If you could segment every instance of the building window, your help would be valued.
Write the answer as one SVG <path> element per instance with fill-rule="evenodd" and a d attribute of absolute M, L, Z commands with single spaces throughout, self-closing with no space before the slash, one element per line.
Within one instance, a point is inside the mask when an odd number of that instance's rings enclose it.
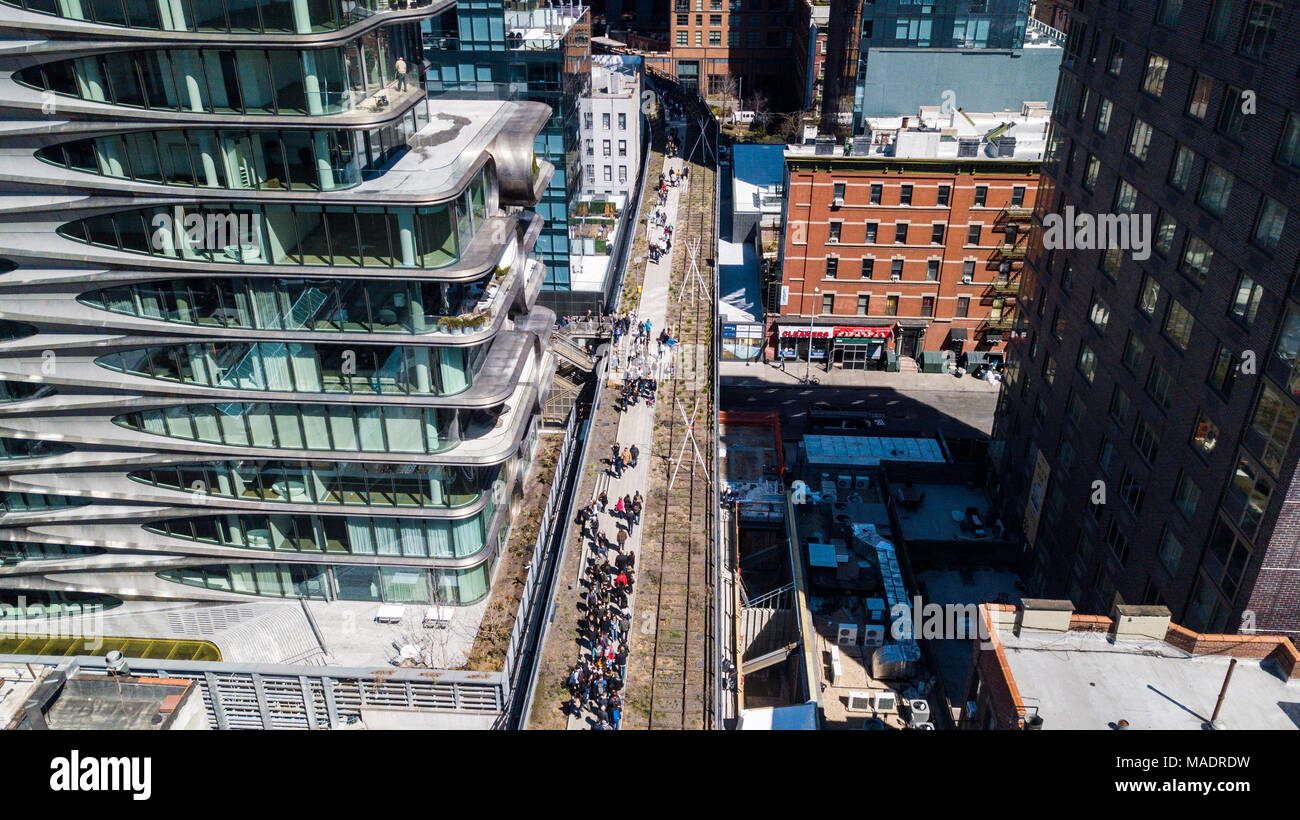
<path fill-rule="evenodd" d="M 906 244 L 907 239 L 908 223 L 897 223 L 895 230 L 895 244 Z"/>
<path fill-rule="evenodd" d="M 1140 416 L 1135 423 L 1132 441 L 1138 452 L 1148 464 L 1153 463 L 1158 452 L 1158 438 L 1150 424 Z"/>
<path fill-rule="evenodd" d="M 1182 9 L 1182 0 L 1160 0 L 1156 18 L 1157 23 L 1170 28 L 1176 28 L 1181 17 Z"/>
<path fill-rule="evenodd" d="M 609 130 L 611 126 L 611 114 L 607 112 L 602 114 L 602 128 L 605 130 Z"/>
<path fill-rule="evenodd" d="M 1228 314 L 1248 327 L 1254 323 L 1263 293 L 1263 288 L 1254 282 L 1250 276 L 1242 274 L 1239 280 L 1235 295 Z"/>
<path fill-rule="evenodd" d="M 823 294 L 821 310 L 822 314 L 834 314 L 834 293 L 826 293 L 828 294 Z"/>
<path fill-rule="evenodd" d="M 937 205 L 942 206 L 948 206 L 950 201 L 951 185 L 940 185 L 938 188 L 937 201 Z"/>
<path fill-rule="evenodd" d="M 1117 456 L 1117 451 L 1114 445 L 1110 440 L 1103 436 L 1099 447 L 1098 458 L 1098 463 L 1103 472 L 1108 475 L 1112 474 L 1114 469 Z"/>
<path fill-rule="evenodd" d="M 963 282 L 969 283 L 973 282 L 976 264 L 974 260 L 967 260 L 963 262 Z"/>
<path fill-rule="evenodd" d="M 1012 191 L 1011 204 L 1010 202 L 1011 207 L 1023 207 L 1026 190 L 1026 186 L 1014 186 Z"/>
<path fill-rule="evenodd" d="M 1177 230 L 1177 222 L 1170 214 L 1162 212 L 1157 222 L 1153 245 L 1154 250 L 1162 256 L 1167 256 L 1172 248 Z"/>
<path fill-rule="evenodd" d="M 935 259 L 927 260 L 927 266 L 926 281 L 937 281 L 939 277 L 940 260 Z"/>
<path fill-rule="evenodd" d="M 1229 86 L 1225 92 L 1223 104 L 1216 126 L 1217 130 L 1232 139 L 1239 140 L 1247 129 L 1249 118 L 1245 111 L 1245 106 L 1242 90 Z"/>
<path fill-rule="evenodd" d="M 1253 233 L 1252 238 L 1255 244 L 1264 250 L 1271 253 L 1276 249 L 1284 230 L 1288 213 L 1288 209 L 1283 205 L 1270 197 L 1266 196 L 1262 200 L 1259 213 Z"/>
<path fill-rule="evenodd" d="M 932 317 L 934 311 L 935 297 L 931 296 L 922 296 L 921 316 L 926 317 Z"/>
<path fill-rule="evenodd" d="M 1112 113 L 1113 107 L 1112 103 L 1107 99 L 1102 98 L 1098 106 L 1094 129 L 1096 133 L 1104 136 L 1108 131 Z"/>
<path fill-rule="evenodd" d="M 897 295 L 890 295 L 886 297 L 886 314 L 890 316 L 895 316 L 898 314 L 899 298 Z"/>
<path fill-rule="evenodd" d="M 1275 474 L 1279 474 L 1297 422 L 1297 410 L 1281 393 L 1265 381 L 1265 387 L 1259 398 L 1251 425 L 1251 434 L 1247 436 L 1247 444 L 1259 457 L 1262 464 Z"/>
<path fill-rule="evenodd" d="M 828 279 L 835 279 L 837 276 L 839 258 L 833 256 L 826 259 L 825 278 Z"/>
<path fill-rule="evenodd" d="M 1183 145 L 1179 145 L 1172 159 L 1168 181 L 1170 185 L 1179 191 L 1185 192 L 1190 181 L 1195 155 L 1190 149 Z"/>
<path fill-rule="evenodd" d="M 678 46 L 688 46 L 688 32 L 686 31 L 678 30 L 676 37 Z"/>
<path fill-rule="evenodd" d="M 867 222 L 865 228 L 865 243 L 870 244 L 875 244 L 877 240 L 878 223 L 872 222 Z"/>
<path fill-rule="evenodd" d="M 1176 575 L 1183 552 L 1183 546 L 1170 528 L 1166 527 L 1158 551 L 1158 557 L 1162 568 L 1171 578 Z"/>
<path fill-rule="evenodd" d="M 1090 192 L 1094 190 L 1099 177 L 1100 167 L 1100 162 L 1096 156 L 1089 154 L 1085 164 L 1085 168 L 1081 184 L 1084 189 Z"/>
<path fill-rule="evenodd" d="M 612 166 L 606 164 L 603 168 L 603 178 L 605 182 L 612 182 Z"/>
<path fill-rule="evenodd" d="M 1158 406 L 1165 410 L 1170 409 L 1173 386 L 1173 378 L 1170 372 L 1158 362 L 1153 362 L 1145 385 L 1146 389 Z"/>
<path fill-rule="evenodd" d="M 870 257 L 864 257 L 862 261 L 862 267 L 861 278 L 865 280 L 870 280 L 872 277 L 875 259 Z"/>
<path fill-rule="evenodd" d="M 862 316 L 869 315 L 869 294 L 858 294 L 857 299 L 857 315 Z"/>
<path fill-rule="evenodd" d="M 1257 475 L 1255 467 L 1247 460 L 1243 458 L 1239 462 L 1225 496 L 1224 505 L 1232 520 L 1247 538 L 1253 540 L 1267 507 L 1272 490 L 1267 481 Z"/>
<path fill-rule="evenodd" d="M 1125 42 L 1118 38 L 1113 36 L 1111 42 L 1106 71 L 1112 76 L 1117 76 L 1121 73 L 1124 59 L 1125 46 Z"/>
<path fill-rule="evenodd" d="M 607 157 L 611 156 L 611 140 L 603 140 L 602 142 L 603 156 Z"/>
<path fill-rule="evenodd" d="M 1093 327 L 1100 333 L 1104 334 L 1110 318 L 1110 312 L 1109 308 L 1099 296 L 1094 296 L 1089 312 L 1089 320 Z"/>
<path fill-rule="evenodd" d="M 1289 113 L 1285 122 L 1275 159 L 1280 163 L 1292 169 L 1300 169 L 1300 115 L 1293 113 Z"/>
<path fill-rule="evenodd" d="M 588 131 L 593 130 L 593 114 L 590 112 L 584 112 L 583 116 L 584 122 L 584 129 Z"/>
<path fill-rule="evenodd" d="M 1125 425 L 1130 405 L 1130 401 L 1124 391 L 1117 386 L 1113 391 L 1111 401 L 1108 410 L 1110 417 L 1122 427 Z"/>
<path fill-rule="evenodd" d="M 1204 174 L 1198 198 L 1198 202 L 1204 209 L 1218 217 L 1222 217 L 1226 211 L 1232 191 L 1234 179 L 1230 173 L 1215 163 L 1209 163 Z"/>
<path fill-rule="evenodd" d="M 1153 134 L 1151 126 L 1142 120 L 1135 117 L 1128 145 L 1128 153 L 1140 161 L 1146 161 Z"/>
<path fill-rule="evenodd" d="M 969 314 L 970 297 L 963 296 L 957 298 L 956 302 L 955 315 L 956 318 L 967 318 Z"/>
<path fill-rule="evenodd" d="M 1192 314 L 1177 300 L 1171 299 L 1163 327 L 1164 333 L 1179 349 L 1185 351 L 1190 340 L 1195 324 Z"/>
<path fill-rule="evenodd" d="M 1213 250 L 1210 246 L 1198 237 L 1189 233 L 1185 243 L 1183 256 L 1180 262 L 1180 271 L 1199 285 L 1203 285 L 1206 281 L 1212 264 Z"/>
<path fill-rule="evenodd" d="M 1210 100 L 1213 94 L 1215 83 L 1213 78 L 1197 72 L 1189 98 L 1186 113 L 1197 120 L 1204 120 L 1207 114 Z"/>
<path fill-rule="evenodd" d="M 829 224 L 828 242 L 833 243 L 838 243 L 840 240 L 842 225 L 842 221 L 831 221 Z"/>
<path fill-rule="evenodd" d="M 1205 41 L 1217 44 L 1223 44 L 1226 40 L 1230 25 L 1233 6 L 1239 0 L 1214 0 L 1205 34 Z"/>
<path fill-rule="evenodd" d="M 1208 460 L 1217 445 L 1219 429 L 1204 411 L 1200 411 L 1195 424 L 1191 441 L 1192 449 L 1199 456 Z"/>
<path fill-rule="evenodd" d="M 1190 520 L 1194 517 L 1200 499 L 1200 489 L 1187 473 L 1183 471 L 1175 487 L 1173 499 L 1176 506 L 1184 517 Z"/>
<path fill-rule="evenodd" d="M 722 35 L 721 30 L 709 30 L 709 46 L 720 46 L 722 41 Z"/>
<path fill-rule="evenodd" d="M 1112 519 L 1105 537 L 1105 541 L 1112 553 L 1122 565 L 1126 562 L 1128 555 L 1128 540 L 1121 530 L 1116 520 Z M 1110 586 L 1109 577 L 1104 579 L 1103 586 Z M 1124 478 L 1126 482 L 1132 477 L 1126 472 Z M 1110 603 L 1105 600 L 1103 595 L 1103 603 Z"/>
<path fill-rule="evenodd" d="M 883 186 L 878 183 L 872 183 L 870 189 L 870 204 L 875 205 L 881 204 Z"/>
<path fill-rule="evenodd" d="M 628 169 L 626 165 L 619 165 L 619 177 L 618 181 L 622 184 L 627 182 Z"/>
<path fill-rule="evenodd" d="M 1124 503 L 1135 515 L 1140 513 L 1144 502 L 1145 490 L 1139 476 L 1125 469 L 1120 482 L 1120 496 Z"/>
<path fill-rule="evenodd" d="M 1153 53 L 1148 56 L 1143 82 L 1143 90 L 1148 94 L 1158 99 L 1162 94 L 1169 64 L 1168 60 L 1163 56 Z"/>
<path fill-rule="evenodd" d="M 1137 375 L 1145 350 L 1145 346 L 1141 339 L 1134 331 L 1129 331 L 1122 357 L 1123 364 L 1132 374 Z"/>
<path fill-rule="evenodd" d="M 1095 379 L 1097 362 L 1096 357 L 1092 349 L 1085 344 L 1081 348 L 1078 360 L 1078 369 L 1081 374 L 1088 383 L 1092 384 Z"/>
<path fill-rule="evenodd" d="M 985 207 L 987 202 L 988 189 L 988 185 L 977 185 L 975 189 L 974 206 L 977 207 Z"/>
<path fill-rule="evenodd" d="M 1254 0 L 1249 7 L 1240 43 L 1239 53 L 1247 57 L 1262 61 L 1266 61 L 1274 42 L 1283 11 L 1280 3 L 1261 0 Z"/>
<path fill-rule="evenodd" d="M 896 259 L 891 260 L 891 278 L 898 281 L 902 276 L 904 260 L 896 258 Z"/>
<path fill-rule="evenodd" d="M 623 157 L 627 156 L 627 140 L 618 140 L 618 156 Z"/>
<path fill-rule="evenodd" d="M 1054 385 L 1056 370 L 1057 366 L 1055 360 L 1052 356 L 1048 355 L 1045 360 L 1043 366 L 1042 375 L 1046 383 L 1050 386 Z"/>
<path fill-rule="evenodd" d="M 976 223 L 968 226 L 967 245 L 976 246 L 980 244 L 982 229 L 982 225 Z"/>
<path fill-rule="evenodd" d="M 909 184 L 902 184 L 900 191 L 900 205 L 911 205 L 912 203 L 913 185 Z"/>
<path fill-rule="evenodd" d="M 619 130 L 626 130 L 627 124 L 627 113 L 618 113 L 617 118 L 618 126 Z"/>
<path fill-rule="evenodd" d="M 1137 189 L 1125 180 L 1121 179 L 1117 182 L 1115 198 L 1113 205 L 1113 211 L 1117 213 L 1132 213 L 1136 207 L 1137 197 Z"/>
<path fill-rule="evenodd" d="M 932 226 L 932 234 L 931 243 L 941 245 L 944 243 L 944 239 L 945 227 L 944 223 L 934 223 Z"/>

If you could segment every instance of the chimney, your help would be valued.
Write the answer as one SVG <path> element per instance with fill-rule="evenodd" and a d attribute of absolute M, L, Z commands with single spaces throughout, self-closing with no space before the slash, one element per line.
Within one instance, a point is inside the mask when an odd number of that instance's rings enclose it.
<path fill-rule="evenodd" d="M 1070 628 L 1070 621 L 1074 611 L 1072 602 L 1068 600 L 1036 599 L 1023 598 L 1021 604 L 1021 609 L 1018 627 L 1018 631 L 1067 633 Z"/>
<path fill-rule="evenodd" d="M 1152 606 L 1117 604 L 1112 613 L 1111 639 L 1116 642 L 1127 640 L 1164 640 L 1170 625 L 1171 611 L 1166 606 Z"/>

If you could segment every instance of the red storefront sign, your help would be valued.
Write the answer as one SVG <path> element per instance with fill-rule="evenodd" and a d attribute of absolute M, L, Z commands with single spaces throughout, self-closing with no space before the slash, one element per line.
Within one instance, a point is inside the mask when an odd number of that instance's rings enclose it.
<path fill-rule="evenodd" d="M 892 336 L 892 328 L 888 327 L 857 327 L 837 326 L 833 328 L 835 338 L 871 338 L 884 339 Z"/>
<path fill-rule="evenodd" d="M 788 326 L 778 326 L 780 338 L 808 338 L 810 333 L 808 328 L 800 328 Z M 812 331 L 812 338 L 825 339 L 831 338 L 832 334 L 832 328 L 826 327 L 814 327 Z"/>

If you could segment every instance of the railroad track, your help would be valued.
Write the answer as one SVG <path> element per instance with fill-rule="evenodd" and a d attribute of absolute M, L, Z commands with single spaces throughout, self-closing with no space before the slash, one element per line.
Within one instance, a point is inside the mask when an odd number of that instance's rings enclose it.
<path fill-rule="evenodd" d="M 665 470 L 662 517 L 642 551 L 658 553 L 658 577 L 654 585 L 655 618 L 651 656 L 648 719 L 649 729 L 707 729 L 713 726 L 713 655 L 715 626 L 713 622 L 713 537 L 716 511 L 712 508 L 712 353 L 713 277 L 716 243 L 714 170 L 706 164 L 702 145 L 686 161 L 690 170 L 687 189 L 678 212 L 668 310 L 669 322 L 679 340 L 670 390 L 661 390 L 656 410 L 656 427 L 667 426 L 666 448 L 659 452 Z M 691 269 L 691 244 L 698 240 L 698 277 Z M 690 151 L 692 135 L 682 149 Z"/>

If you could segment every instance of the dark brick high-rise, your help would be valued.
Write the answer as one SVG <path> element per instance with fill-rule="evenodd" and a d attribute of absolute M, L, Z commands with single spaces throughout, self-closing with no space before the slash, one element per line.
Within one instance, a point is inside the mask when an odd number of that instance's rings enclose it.
<path fill-rule="evenodd" d="M 1300 497 L 1294 429 L 1300 409 L 1300 291 L 1296 283 L 1300 206 L 1300 10 L 1295 3 L 1244 0 L 1091 0 L 1075 3 L 1053 116 L 1055 132 L 1037 200 L 1037 218 L 1072 205 L 1077 212 L 1151 215 L 1154 251 L 1142 262 L 1126 251 L 1044 249 L 1039 231 L 1020 296 L 1022 336 L 1013 344 L 993 439 L 1004 519 L 1025 529 L 1024 571 L 1034 594 L 1069 596 L 1083 612 L 1108 613 L 1114 601 L 1166 604 L 1177 622 L 1202 631 L 1237 631 L 1246 626 L 1296 636 L 1300 629 Z M 1039 513 L 1027 514 L 1039 456 L 1049 471 Z M 1104 482 L 1105 505 L 1089 504 L 1097 481 Z"/>

